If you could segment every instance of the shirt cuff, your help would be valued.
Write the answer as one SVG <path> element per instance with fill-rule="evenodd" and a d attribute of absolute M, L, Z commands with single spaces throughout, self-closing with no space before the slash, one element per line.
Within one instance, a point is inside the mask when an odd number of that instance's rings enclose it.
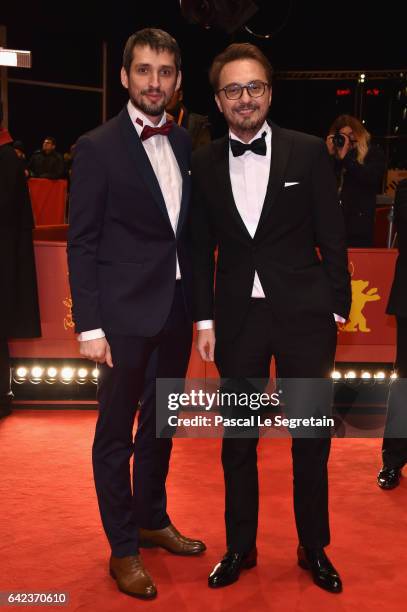
<path fill-rule="evenodd" d="M 199 321 L 196 323 L 196 327 L 198 331 L 208 329 L 213 329 L 214 325 L 214 321 L 212 320 L 201 320 L 203 321 Z"/>
<path fill-rule="evenodd" d="M 338 316 L 335 312 L 334 315 L 335 322 L 344 323 L 346 322 L 346 319 L 345 319 L 339 315 Z"/>
<path fill-rule="evenodd" d="M 101 328 L 96 329 L 82 332 L 79 334 L 77 339 L 79 342 L 84 341 L 86 341 L 98 339 L 105 337 L 105 334 Z"/>

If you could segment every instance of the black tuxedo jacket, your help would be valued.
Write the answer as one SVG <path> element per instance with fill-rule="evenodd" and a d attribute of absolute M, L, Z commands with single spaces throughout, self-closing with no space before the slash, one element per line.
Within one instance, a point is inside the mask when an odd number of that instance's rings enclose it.
<path fill-rule="evenodd" d="M 73 313 L 77 332 L 100 328 L 109 333 L 121 335 L 153 336 L 161 330 L 169 314 L 175 287 L 177 252 L 180 267 L 186 305 L 191 313 L 192 283 L 190 255 L 188 246 L 186 221 L 190 194 L 190 160 L 191 150 L 190 137 L 184 129 L 174 125 L 169 137 L 183 180 L 181 208 L 176 236 L 172 228 L 160 187 L 147 155 L 128 114 L 126 107 L 119 115 L 79 139 L 76 147 L 71 180 L 68 243 L 68 256 L 70 280 L 73 302 Z"/>
<path fill-rule="evenodd" d="M 238 333 L 250 301 L 255 270 L 257 270 L 266 297 L 270 298 L 276 319 L 296 329 L 332 324 L 334 312 L 347 319 L 350 310 L 351 296 L 343 216 L 338 203 L 335 178 L 325 143 L 316 137 L 284 129 L 272 123 L 272 150 L 270 176 L 266 196 L 257 230 L 253 238 L 248 233 L 234 202 L 229 171 L 229 145 L 227 136 L 197 150 L 193 155 L 191 228 L 193 244 L 194 304 L 194 320 L 215 319 L 217 337 L 232 338 Z M 215 266 L 214 251 L 218 247 L 215 296 L 213 291 Z M 289 182 L 298 184 L 285 186 Z"/>
<path fill-rule="evenodd" d="M 394 314 L 403 317 L 407 317 L 407 180 L 403 180 L 399 182 L 396 192 L 394 207 L 395 225 L 397 232 L 397 236 L 399 255 L 396 263 L 395 274 L 390 294 L 387 310 L 387 314 Z"/>

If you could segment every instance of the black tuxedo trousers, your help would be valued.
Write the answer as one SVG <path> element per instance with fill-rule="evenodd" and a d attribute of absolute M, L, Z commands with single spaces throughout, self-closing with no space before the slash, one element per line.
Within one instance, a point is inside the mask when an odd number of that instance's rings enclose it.
<path fill-rule="evenodd" d="M 275 357 L 277 376 L 283 378 L 327 378 L 333 366 L 336 346 L 337 330 L 333 315 L 321 318 L 319 329 L 313 326 L 308 329 L 306 319 L 301 329 L 291 330 L 283 320 L 277 320 L 273 313 L 271 300 L 252 298 L 242 328 L 233 341 L 218 340 L 216 344 L 215 361 L 222 378 L 247 379 L 264 379 L 265 385 L 269 376 L 271 359 Z M 225 437 L 222 446 L 222 461 L 224 470 L 226 503 L 225 513 L 227 549 L 243 553 L 248 552 L 256 543 L 259 501 L 257 458 L 258 436 L 249 438 L 235 437 Z M 325 547 L 330 541 L 328 510 L 328 484 L 327 465 L 330 449 L 330 436 L 318 438 L 293 437 L 292 446 L 294 501 L 295 518 L 300 543 L 309 547 Z M 307 407 L 301 407 L 301 413 L 306 416 Z"/>
<path fill-rule="evenodd" d="M 156 438 L 156 378 L 184 378 L 187 369 L 192 341 L 192 324 L 186 312 L 181 282 L 177 282 L 171 310 L 163 329 L 153 337 L 108 335 L 107 339 L 112 351 L 113 369 L 104 364 L 100 368 L 98 387 L 99 412 L 92 452 L 94 476 L 100 512 L 104 529 L 110 543 L 113 555 L 120 557 L 138 554 L 138 528 L 161 529 L 169 525 L 170 521 L 166 509 L 166 493 L 165 486 L 172 444 L 171 438 Z M 136 436 L 132 434 L 137 407 L 140 401 L 140 407 Z M 129 461 L 134 454 L 133 481 L 131 486 Z"/>

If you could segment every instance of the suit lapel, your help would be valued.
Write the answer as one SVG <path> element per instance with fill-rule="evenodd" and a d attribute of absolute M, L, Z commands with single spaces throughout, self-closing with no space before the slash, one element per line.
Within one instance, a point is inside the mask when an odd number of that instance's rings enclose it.
<path fill-rule="evenodd" d="M 218 179 L 218 200 L 225 203 L 227 212 L 231 215 L 244 233 L 251 239 L 250 233 L 248 231 L 238 210 L 234 199 L 230 176 L 229 155 L 229 136 L 227 135 L 214 143 L 215 151 L 215 173 Z"/>
<path fill-rule="evenodd" d="M 151 165 L 150 161 L 141 141 L 136 132 L 126 108 L 124 108 L 119 115 L 119 125 L 128 150 L 142 179 L 150 191 L 156 203 L 172 229 L 171 223 L 168 214 L 167 208 L 157 178 Z"/>
<path fill-rule="evenodd" d="M 272 130 L 272 144 L 270 174 L 265 199 L 256 232 L 257 234 L 271 210 L 275 202 L 278 195 L 283 187 L 286 169 L 292 144 L 291 138 L 288 133 L 280 128 L 276 124 L 271 124 Z"/>
<path fill-rule="evenodd" d="M 178 128 L 175 125 L 169 134 L 168 138 L 178 164 L 182 181 L 182 194 L 180 206 L 180 210 L 176 234 L 179 235 L 187 215 L 187 211 L 190 193 L 190 168 L 189 161 L 186 157 L 186 150 L 177 134 Z"/>

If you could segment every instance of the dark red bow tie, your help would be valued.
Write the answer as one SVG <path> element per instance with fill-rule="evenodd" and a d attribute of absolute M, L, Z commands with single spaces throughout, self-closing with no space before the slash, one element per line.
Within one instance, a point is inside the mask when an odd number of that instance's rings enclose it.
<path fill-rule="evenodd" d="M 144 126 L 140 136 L 141 140 L 143 141 L 153 136 L 158 134 L 168 136 L 173 126 L 173 121 L 167 121 L 165 124 L 159 127 L 154 127 L 147 125 Z"/>

